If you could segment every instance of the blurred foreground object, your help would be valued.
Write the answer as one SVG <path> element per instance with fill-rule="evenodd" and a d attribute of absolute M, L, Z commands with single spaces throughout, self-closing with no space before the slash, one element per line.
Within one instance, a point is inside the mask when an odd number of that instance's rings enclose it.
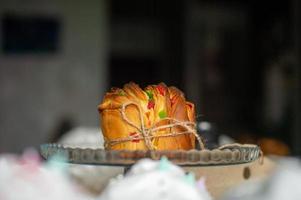
<path fill-rule="evenodd" d="M 123 173 L 123 167 L 106 166 L 86 165 L 81 165 L 73 164 L 68 166 L 68 170 L 71 176 L 75 181 L 86 189 L 90 193 L 96 196 L 99 195 L 108 182 L 109 182 L 110 178 Z M 99 148 L 100 149 L 104 149 L 104 142 L 103 137 L 99 128 L 95 127 L 77 127 L 72 129 L 66 133 L 59 139 L 58 143 L 70 147 L 88 148 L 95 149 Z"/>
<path fill-rule="evenodd" d="M 0 200 L 38 200 L 42 199 L 47 200 L 63 200 L 67 199 L 78 200 L 87 200 L 91 199 L 89 195 L 84 194 L 82 190 L 75 184 L 71 181 L 61 166 L 58 166 L 58 162 L 52 161 L 54 163 L 41 163 L 39 155 L 34 151 L 26 151 L 21 158 L 14 155 L 0 155 Z"/>
<path fill-rule="evenodd" d="M 206 177 L 206 185 L 210 194 L 212 195 L 213 199 L 218 199 L 222 197 L 227 191 L 240 185 L 246 183 L 251 182 L 255 180 L 264 180 L 269 177 L 274 170 L 275 166 L 275 162 L 268 157 L 264 157 L 264 162 L 260 162 L 260 159 L 254 161 L 250 163 L 234 165 L 227 165 L 215 167 L 210 166 L 200 167 L 184 167 L 184 171 L 189 171 L 194 173 L 197 179 L 201 177 Z"/>
<path fill-rule="evenodd" d="M 105 190 L 100 199 L 103 200 L 138 200 L 142 199 L 149 200 L 157 200 L 161 199 L 168 200 L 212 200 L 205 186 L 205 179 L 201 178 L 200 180 L 196 181 L 193 174 L 190 173 L 186 174 L 184 170 L 168 161 L 164 156 L 160 161 L 155 161 L 148 159 L 143 159 L 136 163 L 124 177 L 120 177 L 116 179 L 113 179 Z"/>
<path fill-rule="evenodd" d="M 279 161 L 277 168 L 271 177 L 265 181 L 262 182 L 258 181 L 249 182 L 248 184 L 244 184 L 235 189 L 230 191 L 223 199 L 224 200 L 276 200 L 299 200 L 301 196 L 301 169 L 300 160 L 295 159 L 291 158 L 286 158 L 288 159 L 283 159 Z"/>

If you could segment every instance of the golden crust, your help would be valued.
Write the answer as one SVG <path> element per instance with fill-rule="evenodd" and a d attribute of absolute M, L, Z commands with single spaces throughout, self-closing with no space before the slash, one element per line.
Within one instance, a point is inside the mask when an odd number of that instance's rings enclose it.
<path fill-rule="evenodd" d="M 104 137 L 106 142 L 122 138 L 127 138 L 131 136 L 139 137 L 140 132 L 137 128 L 141 127 L 143 123 L 145 129 L 166 125 L 173 123 L 167 119 L 171 118 L 180 121 L 185 121 L 195 122 L 195 109 L 193 104 L 186 101 L 183 93 L 175 87 L 167 87 L 164 83 L 160 83 L 157 85 L 149 85 L 143 90 L 136 84 L 132 82 L 124 85 L 123 89 L 117 88 L 112 88 L 110 92 L 106 93 L 102 102 L 98 107 L 101 121 L 100 122 Z M 195 148 L 195 136 L 192 134 L 185 134 L 181 135 L 166 137 L 156 137 L 151 140 L 151 145 L 158 150 L 171 150 L 182 149 L 187 150 Z M 106 149 L 119 149 L 136 150 L 140 149 L 145 150 L 147 147 L 143 139 L 136 138 L 131 141 L 127 141 L 107 146 Z M 178 126 L 162 129 L 152 133 L 155 136 L 181 132 L 186 130 L 185 128 Z M 133 103 L 136 105 L 130 105 L 126 107 L 125 112 L 126 117 L 134 124 L 129 124 L 124 118 L 121 113 L 120 108 L 126 103 Z M 141 123 L 140 114 L 143 118 Z M 161 120 L 165 118 L 167 120 Z"/>

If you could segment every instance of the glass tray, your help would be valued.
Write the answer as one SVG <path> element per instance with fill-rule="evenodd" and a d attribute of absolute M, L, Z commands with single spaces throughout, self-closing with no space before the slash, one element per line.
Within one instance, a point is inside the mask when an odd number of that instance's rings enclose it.
<path fill-rule="evenodd" d="M 67 145 L 57 144 L 44 144 L 40 146 L 40 153 L 44 159 L 48 159 L 53 156 L 58 154 L 66 158 L 67 162 L 75 164 L 105 165 L 122 166 L 130 166 L 142 158 L 150 158 L 155 160 L 159 160 L 163 156 L 167 157 L 172 163 L 182 166 L 200 166 L 223 165 L 227 165 L 247 163 L 257 160 L 260 156 L 260 148 L 256 145 L 247 145 L 235 144 L 217 149 L 209 150 L 191 150 L 187 151 L 183 150 L 154 151 L 140 150 L 133 151 L 125 150 L 109 150 L 99 149 L 83 148 L 71 147 Z"/>

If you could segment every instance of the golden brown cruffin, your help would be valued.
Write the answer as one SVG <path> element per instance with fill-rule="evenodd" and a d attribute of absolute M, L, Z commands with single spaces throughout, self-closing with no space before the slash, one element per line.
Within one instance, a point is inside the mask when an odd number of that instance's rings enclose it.
<path fill-rule="evenodd" d="M 124 85 L 123 89 L 117 88 L 112 88 L 110 92 L 106 93 L 102 103 L 98 107 L 101 119 L 101 126 L 105 142 L 105 148 L 113 150 L 189 150 L 195 148 L 195 137 L 197 137 L 195 129 L 195 109 L 194 104 L 186 101 L 183 93 L 175 87 L 168 87 L 163 83 L 156 85 L 149 85 L 143 90 L 135 83 L 131 82 Z"/>

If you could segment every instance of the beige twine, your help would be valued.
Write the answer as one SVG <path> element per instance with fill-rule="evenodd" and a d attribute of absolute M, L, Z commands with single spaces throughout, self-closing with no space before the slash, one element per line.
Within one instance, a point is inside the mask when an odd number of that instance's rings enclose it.
<path fill-rule="evenodd" d="M 143 117 L 141 109 L 139 105 L 133 102 L 129 102 L 129 103 L 122 104 L 121 109 L 121 113 L 123 121 L 124 120 L 130 125 L 136 129 L 139 133 L 138 137 L 136 136 L 129 136 L 124 138 L 120 138 L 106 141 L 104 146 L 112 146 L 121 143 L 134 140 L 139 140 L 143 139 L 145 141 L 146 147 L 150 150 L 155 150 L 155 149 L 151 141 L 153 138 L 168 137 L 174 137 L 180 135 L 189 134 L 193 134 L 196 138 L 199 144 L 201 149 L 205 149 L 205 146 L 201 138 L 197 133 L 195 127 L 195 123 L 188 121 L 180 121 L 176 119 L 167 117 L 163 119 L 162 119 L 156 123 L 150 128 L 146 128 L 144 124 Z M 134 105 L 138 108 L 139 112 L 139 118 L 141 126 L 140 127 L 136 126 L 133 122 L 128 119 L 125 112 L 127 106 L 129 106 L 130 105 Z M 163 129 L 176 127 L 177 125 L 186 129 L 186 131 L 178 132 L 174 132 L 162 135 L 154 135 L 153 133 L 155 132 Z M 165 121 L 168 120 L 174 122 L 166 125 L 157 126 L 157 124 L 162 123 L 160 122 Z"/>

